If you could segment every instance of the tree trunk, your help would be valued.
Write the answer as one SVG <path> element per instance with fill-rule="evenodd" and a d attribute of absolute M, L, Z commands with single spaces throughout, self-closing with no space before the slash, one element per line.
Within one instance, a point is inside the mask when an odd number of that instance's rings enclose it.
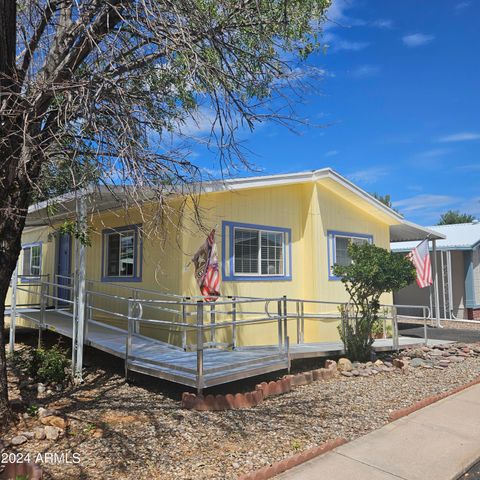
<path fill-rule="evenodd" d="M 29 198 L 29 189 L 24 185 L 20 191 L 10 196 L 8 185 L 5 192 L 0 197 L 0 321 L 0 425 L 5 425 L 11 417 L 8 401 L 7 375 L 6 360 L 6 337 L 4 316 L 5 302 L 12 274 L 16 266 L 17 261 L 21 248 L 21 238 L 25 223 Z M 18 184 L 17 178 L 14 184 Z"/>
<path fill-rule="evenodd" d="M 11 198 L 10 192 L 16 176 L 13 172 L 17 169 L 18 163 L 12 163 L 16 155 L 18 161 L 20 150 L 19 136 L 11 136 L 11 106 L 15 101 L 18 90 L 15 60 L 16 52 L 16 0 L 0 0 L 0 180 L 1 186 L 0 203 L 0 430 L 6 427 L 8 421 L 12 418 L 9 407 L 8 400 L 4 320 L 4 310 L 5 300 L 11 277 L 20 251 L 21 235 L 25 221 L 25 211 L 23 219 L 18 210 L 12 208 L 20 198 Z M 17 206 L 21 208 L 21 201 Z"/>
<path fill-rule="evenodd" d="M 16 140 L 20 136 L 13 134 L 0 146 L 0 180 L 3 187 L 0 191 L 0 425 L 4 424 L 11 417 L 8 400 L 7 372 L 6 363 L 6 337 L 4 316 L 5 302 L 11 278 L 21 250 L 21 239 L 27 216 L 31 195 L 31 181 L 35 182 L 39 174 L 39 158 L 28 148 L 24 145 L 20 147 Z M 27 158 L 30 167 L 25 174 L 20 168 L 13 172 L 14 165 L 27 164 Z"/>

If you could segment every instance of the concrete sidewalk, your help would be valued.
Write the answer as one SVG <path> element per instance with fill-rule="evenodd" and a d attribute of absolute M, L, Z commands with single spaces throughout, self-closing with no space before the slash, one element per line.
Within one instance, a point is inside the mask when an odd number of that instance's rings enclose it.
<path fill-rule="evenodd" d="M 480 385 L 476 385 L 383 427 L 276 477 L 283 480 L 399 480 L 452 480 L 459 476 L 480 457 Z"/>

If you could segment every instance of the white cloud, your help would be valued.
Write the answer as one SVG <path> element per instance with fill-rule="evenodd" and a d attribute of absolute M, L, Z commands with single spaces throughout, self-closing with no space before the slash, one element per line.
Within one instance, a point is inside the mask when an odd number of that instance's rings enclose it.
<path fill-rule="evenodd" d="M 438 141 L 443 143 L 456 142 L 470 141 L 475 140 L 479 140 L 480 138 L 480 132 L 460 132 L 458 133 L 444 136 L 439 138 Z"/>
<path fill-rule="evenodd" d="M 210 134 L 215 127 L 216 114 L 213 109 L 210 109 L 206 107 L 201 107 L 182 122 L 179 122 L 177 129 L 179 134 L 188 137 L 205 135 L 206 134 Z"/>
<path fill-rule="evenodd" d="M 480 171 L 480 163 L 474 163 L 472 164 L 468 164 L 462 165 L 455 167 L 455 170 L 461 172 L 470 172 L 468 173 L 476 172 Z"/>
<path fill-rule="evenodd" d="M 351 72 L 351 76 L 355 78 L 364 78 L 373 76 L 377 75 L 380 71 L 380 67 L 379 66 L 371 65 L 365 64 L 367 65 L 362 65 L 356 68 Z"/>
<path fill-rule="evenodd" d="M 329 45 L 333 51 L 359 51 L 364 49 L 370 45 L 370 42 L 360 41 L 353 41 L 344 39 L 335 34 L 331 32 L 326 32 L 323 37 L 325 43 Z"/>
<path fill-rule="evenodd" d="M 431 213 L 432 209 L 436 211 L 441 208 L 450 207 L 458 202 L 459 199 L 455 197 L 447 195 L 427 194 L 421 194 L 392 202 L 393 206 L 398 209 L 403 213 L 415 212 L 420 211 L 427 213 Z"/>
<path fill-rule="evenodd" d="M 386 167 L 373 167 L 353 172 L 347 175 L 350 180 L 355 183 L 367 184 L 371 184 L 376 182 L 387 175 L 388 175 L 389 171 Z"/>
<path fill-rule="evenodd" d="M 335 73 L 323 68 L 321 68 L 310 66 L 306 66 L 302 68 L 298 67 L 286 72 L 282 77 L 280 77 L 273 82 L 275 86 L 292 86 L 296 84 L 301 84 L 302 82 L 306 82 L 310 80 L 314 80 L 328 77 L 332 78 L 335 77 Z"/>
<path fill-rule="evenodd" d="M 330 150 L 326 152 L 324 156 L 326 157 L 330 157 L 335 156 L 339 154 L 339 151 L 337 150 Z"/>
<path fill-rule="evenodd" d="M 370 24 L 374 27 L 380 28 L 383 29 L 392 29 L 393 27 L 393 21 L 389 19 L 377 19 L 379 20 L 375 20 Z"/>
<path fill-rule="evenodd" d="M 370 42 L 355 40 L 349 40 L 342 38 L 338 33 L 333 33 L 333 30 L 345 30 L 353 28 L 352 27 L 373 26 L 380 28 L 386 28 L 390 25 L 388 20 L 380 20 L 373 22 L 368 22 L 362 19 L 353 17 L 347 14 L 347 11 L 351 9 L 355 6 L 355 0 L 334 0 L 327 12 L 327 21 L 323 27 L 324 32 L 323 39 L 326 44 L 331 46 L 332 52 L 343 51 L 359 51 L 369 46 Z"/>
<path fill-rule="evenodd" d="M 470 198 L 464 201 L 458 205 L 458 210 L 463 213 L 471 214 L 480 219 L 480 197 L 478 196 L 476 197 Z"/>
<path fill-rule="evenodd" d="M 328 21 L 325 26 L 327 29 L 336 27 L 337 26 L 342 26 L 346 27 L 353 26 L 361 26 L 367 24 L 364 20 L 348 16 L 345 12 L 349 9 L 353 7 L 353 0 L 335 0 L 330 7 L 327 12 L 327 19 Z"/>
<path fill-rule="evenodd" d="M 425 45 L 431 42 L 435 39 L 435 35 L 420 33 L 415 33 L 413 34 L 406 35 L 402 37 L 403 43 L 408 47 L 417 47 Z"/>
<path fill-rule="evenodd" d="M 222 178 L 222 177 L 225 172 L 222 172 L 222 169 L 218 168 L 217 168 L 200 167 L 200 171 L 202 175 L 203 176 L 209 179 L 215 179 Z"/>
<path fill-rule="evenodd" d="M 472 2 L 470 1 L 462 1 L 455 5 L 454 10 L 457 12 L 461 11 L 470 6 Z"/>
<path fill-rule="evenodd" d="M 349 51 L 359 51 L 364 49 L 370 45 L 370 42 L 358 41 L 352 41 L 341 39 L 340 39 L 336 42 L 335 42 L 333 46 L 336 51 L 346 50 Z"/>
<path fill-rule="evenodd" d="M 450 149 L 440 148 L 435 148 L 433 149 L 427 150 L 419 153 L 416 155 L 416 159 L 436 159 L 440 157 L 442 157 L 452 152 L 451 151 Z"/>
<path fill-rule="evenodd" d="M 463 213 L 471 214 L 480 218 L 480 197 L 463 198 L 448 195 L 428 194 L 419 194 L 417 195 L 393 202 L 393 206 L 405 214 L 414 217 L 416 221 L 426 225 L 431 225 L 438 221 L 441 215 L 448 210 L 458 210 Z"/>

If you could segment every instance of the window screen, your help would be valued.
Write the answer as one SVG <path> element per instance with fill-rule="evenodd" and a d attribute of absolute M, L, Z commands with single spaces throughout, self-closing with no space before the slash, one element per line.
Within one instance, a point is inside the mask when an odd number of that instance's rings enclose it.
<path fill-rule="evenodd" d="M 23 259 L 22 274 L 25 276 L 40 276 L 41 272 L 41 245 L 31 245 L 23 248 Z"/>
<path fill-rule="evenodd" d="M 106 250 L 107 276 L 112 277 L 132 277 L 134 274 L 134 265 L 136 260 L 135 243 L 135 231 L 126 231 L 124 232 L 116 232 L 107 234 Z"/>
<path fill-rule="evenodd" d="M 278 232 L 249 229 L 235 228 L 234 233 L 234 268 L 235 274 L 263 275 L 284 275 L 284 258 L 285 240 L 284 233 Z"/>
<path fill-rule="evenodd" d="M 242 229 L 234 229 L 234 251 L 235 273 L 240 274 L 258 274 L 259 242 L 259 238 L 258 231 Z"/>
<path fill-rule="evenodd" d="M 362 238 L 355 237 L 335 236 L 335 263 L 339 265 L 346 266 L 351 265 L 351 259 L 348 253 L 348 246 L 351 242 L 356 244 L 360 244 L 367 243 L 369 240 Z"/>

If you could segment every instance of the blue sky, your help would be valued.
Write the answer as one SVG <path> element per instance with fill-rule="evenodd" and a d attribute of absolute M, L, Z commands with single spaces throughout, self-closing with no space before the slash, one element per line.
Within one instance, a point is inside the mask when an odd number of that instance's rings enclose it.
<path fill-rule="evenodd" d="M 425 225 L 436 223 L 440 214 L 449 209 L 457 209 L 480 216 L 480 55 L 477 50 L 480 43 L 480 0 L 402 0 L 334 0 L 324 34 L 324 40 L 329 46 L 326 54 L 318 53 L 307 62 L 325 72 L 317 88 L 311 90 L 297 107 L 297 113 L 311 122 L 312 127 L 302 127 L 299 135 L 277 125 L 261 127 L 247 137 L 245 146 L 252 151 L 251 160 L 266 173 L 279 173 L 332 167 L 368 191 L 391 195 L 395 206 L 409 219 Z"/>

